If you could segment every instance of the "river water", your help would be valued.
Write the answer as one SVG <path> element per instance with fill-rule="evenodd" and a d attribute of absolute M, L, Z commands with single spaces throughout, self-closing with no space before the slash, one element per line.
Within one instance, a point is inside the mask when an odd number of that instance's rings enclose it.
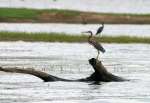
<path fill-rule="evenodd" d="M 0 7 L 24 8 L 30 8 L 47 9 L 49 8 L 64 9 L 78 10 L 85 11 L 104 12 L 124 13 L 150 13 L 150 1 L 148 0 L 123 0 L 125 1 L 119 0 L 37 0 L 39 1 L 35 0 L 0 0 Z"/>
<path fill-rule="evenodd" d="M 91 85 L 91 83 L 73 82 L 49 82 L 45 83 L 40 79 L 30 75 L 0 72 L 0 102 L 3 103 L 101 103 L 99 102 L 106 103 L 149 103 L 150 101 L 150 67 L 149 63 L 150 59 L 150 54 L 149 56 L 150 48 L 150 44 L 103 44 L 106 50 L 106 54 L 101 54 L 101 58 L 103 63 L 107 68 L 112 73 L 125 78 L 130 79 L 130 81 L 124 82 L 117 82 L 101 83 L 101 85 Z M 69 79 L 77 79 L 85 77 L 90 75 L 93 71 L 87 60 L 93 57 L 96 57 L 96 50 L 93 49 L 93 47 L 86 43 L 55 43 L 33 42 L 35 43 L 18 41 L 16 42 L 0 42 L 0 66 L 7 67 L 21 67 L 25 68 L 30 67 L 46 72 L 53 75 Z"/>
<path fill-rule="evenodd" d="M 81 35 L 81 32 L 91 30 L 95 33 L 97 29 L 102 25 L 98 24 L 90 24 L 86 25 L 78 24 L 69 24 L 45 23 L 0 23 L 0 31 L 4 31 L 21 32 L 44 32 L 48 33 L 53 32 L 64 33 L 76 35 Z M 123 25 L 119 24 L 121 25 L 116 24 L 112 25 L 108 25 L 106 24 L 102 33 L 102 35 L 111 36 L 117 36 L 121 35 L 132 36 L 146 37 L 150 37 L 150 25 L 128 25 L 130 24 Z"/>

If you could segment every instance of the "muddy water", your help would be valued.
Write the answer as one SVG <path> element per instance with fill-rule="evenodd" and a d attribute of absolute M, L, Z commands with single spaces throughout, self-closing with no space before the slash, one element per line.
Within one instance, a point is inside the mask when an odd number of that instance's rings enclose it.
<path fill-rule="evenodd" d="M 146 44 L 103 44 L 107 51 L 105 54 L 101 55 L 102 60 L 104 64 L 108 69 L 108 71 L 125 78 L 131 79 L 131 81 L 125 82 L 119 82 L 101 83 L 101 85 L 89 85 L 92 83 L 83 83 L 79 82 L 75 83 L 61 82 L 51 82 L 45 83 L 41 80 L 33 76 L 20 74 L 16 74 L 0 72 L 0 102 L 3 103 L 65 103 L 95 103 L 99 102 L 108 103 L 149 103 L 150 101 L 150 67 L 149 63 L 150 59 L 150 45 Z M 60 77 L 71 79 L 76 79 L 80 78 L 85 77 L 92 73 L 93 71 L 91 67 L 88 63 L 88 59 L 96 56 L 96 52 L 89 44 L 85 43 L 70 43 L 72 44 L 64 43 L 50 43 L 36 42 L 34 43 L 18 41 L 19 42 L 0 42 L 0 66 L 7 67 L 5 66 L 14 67 L 32 67 Z"/>

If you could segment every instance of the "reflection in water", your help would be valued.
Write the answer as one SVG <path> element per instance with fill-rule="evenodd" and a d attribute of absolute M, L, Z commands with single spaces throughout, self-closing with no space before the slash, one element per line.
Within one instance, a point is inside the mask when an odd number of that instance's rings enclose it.
<path fill-rule="evenodd" d="M 9 102 L 14 103 L 18 102 L 21 103 L 25 102 L 36 103 L 50 103 L 48 102 L 57 103 L 61 103 L 65 102 L 70 103 L 82 103 L 84 102 L 89 103 L 93 102 L 114 103 L 149 103 L 150 92 L 149 87 L 150 89 L 150 69 L 149 71 L 150 65 L 149 66 L 150 56 L 149 54 L 150 50 L 150 45 L 146 44 L 104 44 L 104 46 L 108 51 L 102 55 L 103 62 L 110 72 L 128 79 L 132 80 L 128 82 L 121 82 L 99 83 L 102 85 L 91 85 L 91 83 L 73 82 L 51 82 L 45 83 L 41 80 L 36 77 L 29 75 L 8 73 L 0 72 L 0 99 L 1 103 Z M 30 42 L 23 42 L 0 42 L 0 66 L 11 66 L 25 67 L 33 67 L 39 70 L 42 70 L 51 74 L 61 77 L 71 79 L 77 79 L 85 77 L 91 74 L 93 71 L 91 67 L 88 63 L 87 59 L 94 57 L 96 55 L 96 51 L 90 46 L 86 43 L 70 43 L 72 44 L 64 43 L 52 43 L 36 42 L 32 43 Z M 122 67 L 120 71 L 117 67 Z"/>

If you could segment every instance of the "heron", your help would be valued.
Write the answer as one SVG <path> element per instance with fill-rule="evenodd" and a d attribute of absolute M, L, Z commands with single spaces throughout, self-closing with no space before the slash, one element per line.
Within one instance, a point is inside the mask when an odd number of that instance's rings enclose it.
<path fill-rule="evenodd" d="M 101 24 L 103 25 L 99 27 L 96 33 L 97 36 L 99 34 L 103 31 L 104 27 L 104 23 Z"/>
<path fill-rule="evenodd" d="M 97 61 L 101 50 L 102 53 L 105 53 L 105 50 L 102 45 L 93 38 L 93 35 L 92 31 L 87 31 L 85 32 L 81 32 L 84 33 L 90 33 L 89 37 L 88 38 L 88 43 L 90 44 L 97 50 L 98 54 L 96 58 Z"/>

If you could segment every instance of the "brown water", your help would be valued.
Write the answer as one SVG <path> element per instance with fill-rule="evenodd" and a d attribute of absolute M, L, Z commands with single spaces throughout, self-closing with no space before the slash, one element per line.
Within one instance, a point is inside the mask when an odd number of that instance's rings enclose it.
<path fill-rule="evenodd" d="M 150 45 L 146 44 L 103 44 L 107 52 L 101 56 L 103 62 L 110 72 L 117 75 L 132 80 L 128 82 L 119 82 L 101 83 L 101 85 L 91 85 L 91 83 L 73 82 L 49 82 L 45 83 L 38 78 L 30 75 L 8 73 L 0 72 L 0 103 L 62 103 L 100 103 L 98 102 L 107 103 L 150 103 L 150 70 L 149 60 L 150 62 Z M 89 65 L 87 60 L 93 57 L 96 57 L 96 52 L 89 44 L 85 43 L 50 43 L 36 42 L 34 43 L 18 41 L 19 42 L 0 42 L 0 66 L 7 67 L 5 66 L 14 67 L 32 67 L 46 72 L 50 74 L 64 78 L 71 79 L 77 79 L 82 78 L 87 76 L 93 72 L 92 67 Z"/>

